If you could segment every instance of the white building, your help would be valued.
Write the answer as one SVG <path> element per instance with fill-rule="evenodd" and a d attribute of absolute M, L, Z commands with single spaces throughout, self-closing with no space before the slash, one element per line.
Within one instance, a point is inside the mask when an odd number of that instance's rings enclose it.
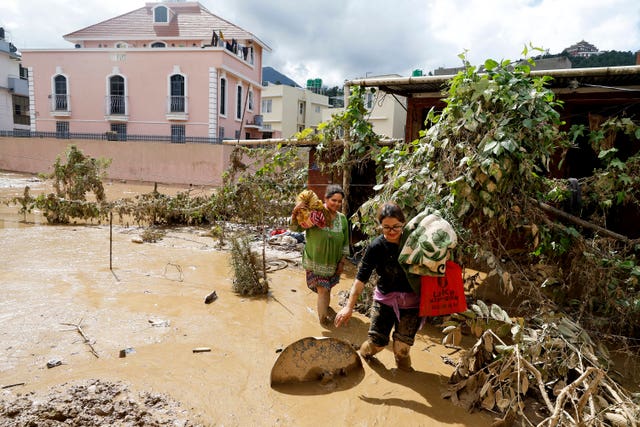
<path fill-rule="evenodd" d="M 263 130 L 270 129 L 274 138 L 289 138 L 306 128 L 315 128 L 323 119 L 323 112 L 329 108 L 328 96 L 317 94 L 310 90 L 289 86 L 269 83 L 262 88 L 262 106 L 261 111 L 263 118 Z"/>
<path fill-rule="evenodd" d="M 0 28 L 0 131 L 29 130 L 29 110 L 28 83 L 26 77 L 26 69 L 22 68 L 20 64 L 21 57 L 14 45 L 5 39 L 5 32 L 3 28 Z"/>

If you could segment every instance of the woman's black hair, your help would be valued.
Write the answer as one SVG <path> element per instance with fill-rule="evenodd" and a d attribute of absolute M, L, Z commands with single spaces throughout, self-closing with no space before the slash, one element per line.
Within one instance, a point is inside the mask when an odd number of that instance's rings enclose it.
<path fill-rule="evenodd" d="M 336 184 L 331 184 L 326 187 L 325 196 L 325 198 L 329 198 L 333 196 L 335 194 L 341 194 L 344 199 L 345 195 L 345 194 L 341 186 L 340 186 Z"/>
<path fill-rule="evenodd" d="M 395 218 L 399 221 L 403 223 L 405 222 L 405 215 L 401 209 L 396 203 L 392 202 L 386 202 L 379 208 L 377 216 L 378 223 L 382 223 L 382 220 L 389 217 Z"/>

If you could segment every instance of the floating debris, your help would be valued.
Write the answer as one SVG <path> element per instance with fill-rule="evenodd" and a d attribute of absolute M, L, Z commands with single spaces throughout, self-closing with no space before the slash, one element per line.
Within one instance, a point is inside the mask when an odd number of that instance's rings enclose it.
<path fill-rule="evenodd" d="M 170 325 L 170 321 L 168 320 L 159 320 L 149 319 L 149 323 L 154 327 L 169 327 Z"/>
<path fill-rule="evenodd" d="M 209 304 L 216 300 L 218 297 L 216 292 L 215 290 L 205 297 L 205 301 L 204 299 L 205 304 Z"/>
<path fill-rule="evenodd" d="M 46 365 L 48 369 L 59 366 L 62 364 L 62 361 L 59 359 L 52 359 L 48 361 Z"/>
<path fill-rule="evenodd" d="M 135 349 L 131 347 L 130 347 L 120 350 L 119 355 L 120 358 L 124 358 L 128 355 L 134 353 L 135 353 Z"/>

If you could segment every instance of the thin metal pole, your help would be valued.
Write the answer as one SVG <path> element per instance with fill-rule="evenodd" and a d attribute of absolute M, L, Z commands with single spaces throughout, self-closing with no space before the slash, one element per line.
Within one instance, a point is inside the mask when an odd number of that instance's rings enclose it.
<path fill-rule="evenodd" d="M 114 213 L 110 212 L 110 218 L 109 222 L 110 228 L 110 256 L 109 263 L 110 269 L 112 272 L 112 245 L 113 247 L 112 230 L 113 214 Z"/>

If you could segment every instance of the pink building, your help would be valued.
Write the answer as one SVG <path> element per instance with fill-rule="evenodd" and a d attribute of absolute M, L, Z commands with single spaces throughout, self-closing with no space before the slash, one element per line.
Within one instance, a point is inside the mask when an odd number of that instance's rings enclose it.
<path fill-rule="evenodd" d="M 216 142 L 221 139 L 251 139 L 264 137 L 259 109 L 261 104 L 262 54 L 271 49 L 251 33 L 211 13 L 198 2 L 164 2 L 148 3 L 143 7 L 66 35 L 64 39 L 76 45 L 69 49 L 31 49 L 22 51 L 23 64 L 29 69 L 30 124 L 32 132 L 55 132 L 58 137 L 73 136 L 84 133 L 105 135 L 110 139 L 123 140 L 158 136 L 173 142 Z"/>

